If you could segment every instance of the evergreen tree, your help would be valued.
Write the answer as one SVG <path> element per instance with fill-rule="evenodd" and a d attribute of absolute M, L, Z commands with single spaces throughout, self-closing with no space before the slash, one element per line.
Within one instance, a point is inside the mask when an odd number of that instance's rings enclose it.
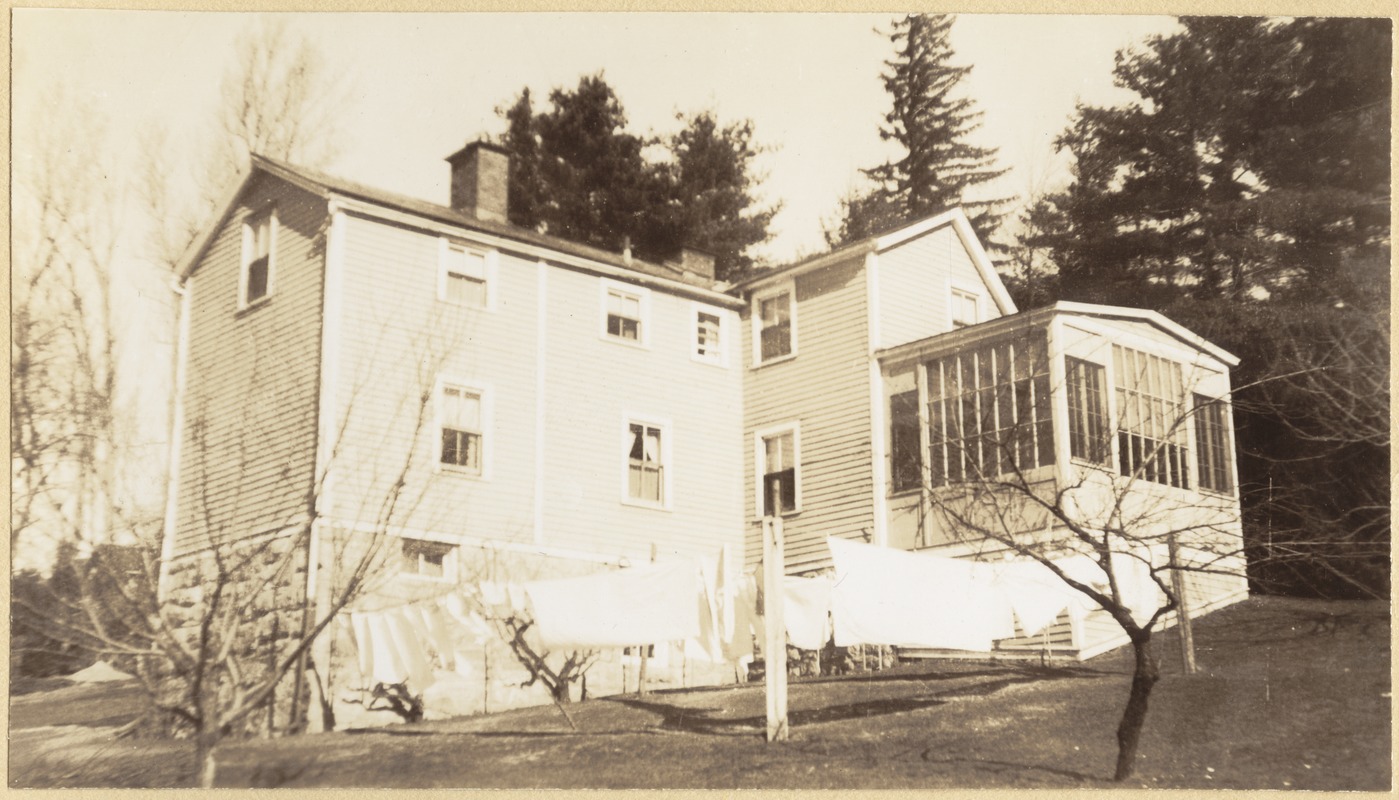
<path fill-rule="evenodd" d="M 870 236 L 911 221 L 961 205 L 981 240 L 993 253 L 1005 250 L 995 237 L 1003 215 L 997 211 L 1004 199 L 969 199 L 969 190 L 1003 175 L 1008 170 L 995 168 L 996 149 L 970 145 L 967 137 L 980 127 L 980 114 L 971 98 L 957 96 L 957 91 L 972 67 L 950 64 L 955 55 L 949 39 L 953 16 L 912 14 L 896 22 L 890 36 L 897 54 L 881 77 L 893 102 L 880 133 L 881 139 L 896 142 L 904 149 L 903 157 L 864 171 L 877 184 L 875 190 L 843 199 L 838 229 L 827 231 L 827 240 L 834 245 Z"/>
<path fill-rule="evenodd" d="M 583 77 L 574 90 L 556 89 L 549 94 L 549 108 L 536 113 L 527 88 L 510 105 L 496 109 L 508 126 L 499 140 L 512 154 L 509 220 L 532 229 L 542 226 L 552 235 L 616 252 L 628 244 L 637 257 L 659 262 L 676 258 L 683 246 L 697 247 L 715 254 L 717 278 L 732 281 L 751 268 L 753 260 L 747 249 L 767 238 L 767 227 L 777 208 L 757 206 L 754 160 L 761 151 L 754 142 L 752 122 L 744 121 L 723 125 L 711 111 L 681 117 L 683 129 L 666 139 L 630 132 L 621 102 L 601 74 Z M 642 152 L 657 145 L 666 157 L 650 161 Z"/>
<path fill-rule="evenodd" d="M 1235 382 L 1248 387 L 1235 397 L 1243 506 L 1251 535 L 1272 534 L 1266 577 L 1332 592 L 1383 591 L 1388 573 L 1388 327 L 1390 78 L 1391 38 L 1387 19 L 1270 19 L 1209 17 L 1181 19 L 1181 31 L 1149 39 L 1143 49 L 1118 53 L 1116 84 L 1138 95 L 1135 101 L 1112 107 L 1081 106 L 1057 143 L 1075 157 L 1073 183 L 1048 199 L 1032 243 L 1049 249 L 1062 298 L 1157 309 L 1243 357 Z"/>

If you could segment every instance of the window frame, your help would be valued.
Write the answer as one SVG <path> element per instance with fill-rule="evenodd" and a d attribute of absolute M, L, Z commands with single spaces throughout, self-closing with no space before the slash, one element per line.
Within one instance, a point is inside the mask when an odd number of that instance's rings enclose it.
<path fill-rule="evenodd" d="M 1051 382 L 1052 362 L 1046 328 L 1034 328 L 1024 335 L 986 339 L 975 344 L 920 359 L 918 366 L 924 403 L 919 411 L 927 414 L 922 424 L 928 432 L 925 460 L 926 480 L 933 490 L 1014 474 L 1018 469 L 1023 475 L 1057 464 L 1057 436 L 1053 410 L 1055 389 Z M 1007 353 L 1009 362 L 1002 368 L 999 353 Z M 983 410 L 982 405 L 989 400 L 993 408 Z M 988 441 L 993 450 L 982 449 Z"/>
<path fill-rule="evenodd" d="M 443 236 L 439 240 L 437 286 L 437 300 L 457 308 L 465 308 L 493 312 L 496 308 L 498 250 L 481 246 L 461 239 Z M 448 293 L 449 275 L 453 273 L 449 265 L 449 254 L 454 249 L 458 249 L 466 253 L 480 255 L 483 259 L 485 302 L 480 305 L 458 302 L 450 299 Z M 455 273 L 470 277 L 464 273 Z"/>
<path fill-rule="evenodd" d="M 600 278 L 600 337 L 604 340 L 633 347 L 649 349 L 651 340 L 651 293 L 648 288 L 606 278 Z M 609 297 L 614 292 L 618 294 L 632 297 L 638 301 L 638 337 L 633 339 L 611 334 L 609 330 Z"/>
<path fill-rule="evenodd" d="M 1186 418 L 1190 411 L 1190 388 L 1185 381 L 1185 365 L 1174 357 L 1160 354 L 1147 347 L 1126 345 L 1113 342 L 1111 384 L 1113 407 L 1113 470 L 1123 478 L 1181 490 L 1193 490 L 1195 455 L 1190 452 L 1193 424 Z M 1130 361 L 1134 366 L 1140 357 L 1142 366 L 1141 373 L 1130 373 L 1125 367 Z M 1147 457 L 1147 447 L 1152 443 L 1153 456 Z M 1156 432 L 1172 438 L 1156 438 Z M 1175 392 L 1175 398 L 1167 396 L 1166 391 Z"/>
<path fill-rule="evenodd" d="M 948 318 L 949 330 L 954 331 L 973 326 L 985 321 L 985 302 L 980 290 L 964 284 L 949 282 L 947 295 L 948 301 Z M 958 295 L 961 295 L 973 301 L 975 319 L 968 323 L 958 325 L 956 313 L 959 306 L 957 302 Z"/>
<path fill-rule="evenodd" d="M 779 516 L 786 517 L 798 515 L 803 510 L 802 483 L 801 436 L 800 421 L 792 421 L 758 429 L 753 433 L 754 451 L 755 507 L 756 519 L 764 518 L 767 452 L 766 441 L 789 434 L 792 436 L 793 508 L 781 512 Z"/>
<path fill-rule="evenodd" d="M 484 385 L 447 376 L 439 376 L 434 386 L 433 395 L 432 460 L 434 472 L 450 474 L 470 479 L 489 480 L 492 448 L 493 413 L 490 388 Z M 479 458 L 479 469 L 442 462 L 442 433 L 446 422 L 444 412 L 445 399 L 444 394 L 448 388 L 476 396 L 480 405 Z"/>
<path fill-rule="evenodd" d="M 750 301 L 750 315 L 752 338 L 752 364 L 754 368 L 796 359 L 798 352 L 798 307 L 795 280 L 788 280 L 763 290 L 754 292 Z M 785 354 L 766 359 L 762 358 L 762 337 L 763 327 L 761 313 L 762 302 L 783 295 L 788 295 L 788 315 L 789 351 Z"/>
<path fill-rule="evenodd" d="M 1234 476 L 1231 402 L 1223 398 L 1214 397 L 1197 392 L 1191 392 L 1191 414 L 1195 417 L 1191 432 L 1195 438 L 1194 446 L 1196 453 L 1192 466 L 1195 471 L 1195 488 L 1201 491 L 1233 498 L 1237 489 Z M 1213 452 L 1213 446 L 1207 447 L 1207 442 L 1218 445 L 1223 449 L 1216 454 L 1220 462 L 1218 467 L 1226 488 L 1220 488 L 1213 485 L 1213 475 L 1208 480 L 1204 462 L 1207 452 Z M 1212 441 L 1203 428 L 1210 425 L 1216 426 L 1219 434 L 1219 441 Z M 1211 414 L 1218 414 L 1218 419 L 1206 419 Z"/>
<path fill-rule="evenodd" d="M 458 572 L 458 556 L 461 548 L 455 543 L 413 536 L 400 536 L 398 567 L 396 573 L 398 577 L 416 581 L 435 583 L 456 583 Z M 423 574 L 422 567 L 428 550 L 440 550 L 442 554 L 442 575 Z M 409 571 L 406 566 L 409 547 L 422 548 L 417 554 L 417 569 Z"/>
<path fill-rule="evenodd" d="M 888 418 L 889 438 L 888 447 L 890 496 L 922 491 L 924 486 L 925 464 L 924 440 L 922 431 L 926 423 L 921 411 L 923 394 L 917 386 L 913 388 L 888 394 Z M 898 443 L 902 441 L 901 430 L 905 436 L 911 433 L 913 449 L 913 484 L 905 485 L 900 481 L 904 474 L 900 468 Z M 911 431 L 904 429 L 908 427 L 908 416 L 897 415 L 896 403 L 906 401 L 912 395 L 912 418 Z"/>
<path fill-rule="evenodd" d="M 729 351 L 732 326 L 729 321 L 729 314 L 723 309 L 696 302 L 691 302 L 691 359 L 696 362 L 725 368 L 729 367 Z M 718 334 L 718 344 L 708 353 L 700 354 L 699 323 L 701 313 L 716 317 L 719 321 Z"/>
<path fill-rule="evenodd" d="M 673 446 L 673 427 L 670 420 L 649 415 L 628 413 L 624 415 L 622 425 L 622 439 L 623 443 L 621 471 L 621 502 L 625 505 L 667 511 L 672 510 L 674 497 L 673 488 L 674 479 Z M 660 460 L 661 478 L 659 484 L 661 495 L 659 502 L 632 496 L 630 491 L 632 430 L 633 425 L 658 429 L 660 436 Z"/>
<path fill-rule="evenodd" d="M 1112 468 L 1114 464 L 1113 443 L 1115 432 L 1109 406 L 1110 383 L 1106 365 L 1090 360 L 1071 355 L 1064 355 L 1065 395 L 1068 413 L 1066 433 L 1071 461 L 1103 468 Z M 1075 452 L 1076 434 L 1084 437 L 1085 444 L 1091 445 L 1091 431 L 1076 431 L 1077 411 L 1081 410 L 1086 421 L 1094 410 L 1090 407 L 1078 408 L 1075 403 L 1075 364 L 1081 365 L 1085 370 L 1097 375 L 1098 407 L 1096 416 L 1099 427 L 1099 458 L 1094 459 L 1091 449 L 1085 454 Z"/>
<path fill-rule="evenodd" d="M 243 220 L 240 231 L 241 238 L 240 267 L 238 285 L 238 311 L 243 311 L 260 306 L 270 301 L 275 292 L 276 256 L 279 223 L 276 206 L 270 206 L 264 209 L 247 215 Z M 268 224 L 268 248 L 265 287 L 263 294 L 256 298 L 250 299 L 248 295 L 250 279 L 250 268 L 257 259 L 252 257 L 256 243 L 256 231 L 259 225 L 264 222 Z"/>

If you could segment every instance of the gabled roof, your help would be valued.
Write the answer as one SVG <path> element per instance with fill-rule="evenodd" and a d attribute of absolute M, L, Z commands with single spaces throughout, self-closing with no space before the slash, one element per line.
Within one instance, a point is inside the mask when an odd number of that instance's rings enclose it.
<path fill-rule="evenodd" d="M 913 341 L 890 346 L 876 351 L 876 357 L 883 359 L 902 359 L 934 349 L 942 350 L 970 344 L 1005 333 L 1019 326 L 1043 324 L 1055 315 L 1062 314 L 1145 323 L 1155 327 L 1193 349 L 1211 356 L 1231 368 L 1239 364 L 1238 357 L 1159 313 L 1152 310 L 1064 301 L 1060 301 L 1051 305 L 995 319 Z"/>
<path fill-rule="evenodd" d="M 272 175 L 326 199 L 351 198 L 425 219 L 511 241 L 553 251 L 627 272 L 678 283 L 717 294 L 713 286 L 701 286 L 685 281 L 683 272 L 677 267 L 635 259 L 628 260 L 620 254 L 573 242 L 510 224 L 483 220 L 449 207 L 364 185 L 305 167 L 254 154 L 251 159 L 251 169 L 240 178 L 223 202 L 221 217 L 196 240 L 182 258 L 178 272 L 181 278 L 187 277 L 210 245 L 215 234 L 223 225 L 236 200 L 258 172 Z"/>
<path fill-rule="evenodd" d="M 732 288 L 736 291 L 745 291 L 776 280 L 786 280 L 800 274 L 834 264 L 862 254 L 883 252 L 934 230 L 949 226 L 954 229 L 1002 314 L 1013 314 L 1018 311 L 1015 305 L 961 208 L 954 208 L 925 218 L 886 233 L 862 239 L 829 252 L 770 270 L 743 280 Z"/>

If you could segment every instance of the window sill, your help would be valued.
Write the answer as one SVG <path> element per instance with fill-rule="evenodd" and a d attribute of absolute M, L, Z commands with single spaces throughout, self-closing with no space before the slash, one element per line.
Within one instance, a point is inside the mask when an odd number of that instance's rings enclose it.
<path fill-rule="evenodd" d="M 249 303 L 241 303 L 235 314 L 236 318 L 253 312 L 269 304 L 272 300 L 274 295 L 270 293 Z"/>
<path fill-rule="evenodd" d="M 797 517 L 802 513 L 802 508 L 796 509 L 784 512 L 778 515 L 785 520 L 789 518 Z M 760 515 L 752 518 L 753 522 L 761 523 L 765 518 L 764 516 Z"/>
<path fill-rule="evenodd" d="M 434 471 L 439 474 L 445 474 L 467 479 L 482 481 L 488 480 L 487 474 L 482 470 L 475 470 L 463 467 L 437 462 L 434 467 Z"/>
<path fill-rule="evenodd" d="M 432 576 L 409 572 L 399 572 L 395 575 L 398 579 L 414 583 L 433 584 L 453 584 L 457 581 L 450 575 L 437 576 Z"/>
<path fill-rule="evenodd" d="M 436 300 L 438 304 L 452 308 L 472 310 L 490 313 L 494 313 L 495 309 L 489 301 L 486 305 L 477 305 L 452 301 L 444 297 L 438 296 Z"/>
<path fill-rule="evenodd" d="M 621 501 L 622 506 L 666 512 L 672 512 L 672 507 L 668 504 L 660 504 L 628 497 L 624 497 Z"/>
<path fill-rule="evenodd" d="M 599 338 L 605 341 L 641 350 L 649 350 L 650 346 L 646 341 L 638 339 L 629 339 L 612 335 L 607 333 L 602 333 Z"/>
<path fill-rule="evenodd" d="M 751 369 L 759 369 L 767 366 L 789 362 L 796 358 L 797 353 L 794 351 L 786 355 L 756 362 L 751 367 Z"/>
<path fill-rule="evenodd" d="M 728 359 L 718 359 L 702 357 L 692 353 L 691 360 L 696 363 L 723 369 L 728 369 Z"/>

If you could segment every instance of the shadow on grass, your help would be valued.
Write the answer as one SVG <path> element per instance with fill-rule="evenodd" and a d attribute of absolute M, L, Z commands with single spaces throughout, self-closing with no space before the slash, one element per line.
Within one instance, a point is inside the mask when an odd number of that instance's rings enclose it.
<path fill-rule="evenodd" d="M 1030 772 L 1035 773 L 1045 773 L 1071 779 L 1084 784 L 1092 784 L 1111 785 L 1109 781 L 1071 770 L 1034 764 L 1026 764 L 1000 760 L 956 757 L 952 758 L 938 758 L 934 756 L 933 749 L 929 748 L 923 751 L 920 756 L 921 760 L 928 763 L 952 766 L 956 765 L 976 767 L 998 775 L 1012 775 Z"/>

